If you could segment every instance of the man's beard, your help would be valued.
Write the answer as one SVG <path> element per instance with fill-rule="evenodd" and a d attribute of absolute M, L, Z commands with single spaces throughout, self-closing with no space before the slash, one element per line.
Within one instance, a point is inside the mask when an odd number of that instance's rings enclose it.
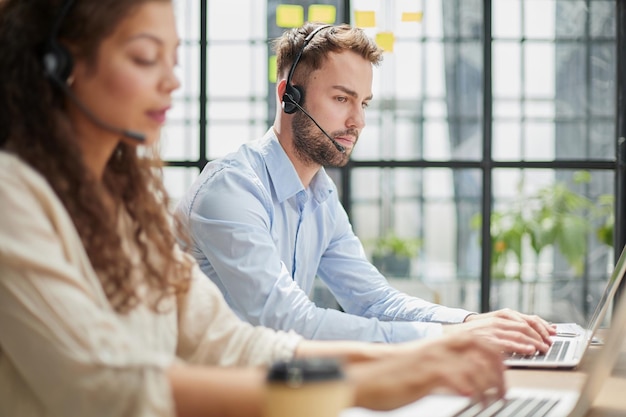
<path fill-rule="evenodd" d="M 298 158 L 305 164 L 315 164 L 330 167 L 341 167 L 346 165 L 349 159 L 350 149 L 344 153 L 339 151 L 334 144 L 303 112 L 297 112 L 294 116 L 292 121 L 293 141 L 295 152 Z M 346 135 L 348 132 L 352 135 L 358 138 L 358 134 L 353 128 L 346 131 L 334 132 L 329 132 L 331 137 Z"/>

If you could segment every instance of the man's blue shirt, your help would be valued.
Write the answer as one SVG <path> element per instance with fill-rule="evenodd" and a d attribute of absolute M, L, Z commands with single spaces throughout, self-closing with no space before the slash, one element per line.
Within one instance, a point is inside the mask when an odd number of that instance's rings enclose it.
<path fill-rule="evenodd" d="M 335 185 L 323 169 L 316 174 L 308 188 L 304 188 L 292 164 L 271 129 L 261 140 L 241 146 L 237 152 L 209 163 L 178 205 L 177 214 L 190 233 L 191 250 L 204 272 L 216 283 L 235 312 L 243 319 L 253 324 L 284 330 L 294 330 L 309 339 L 344 339 L 386 342 L 402 342 L 441 333 L 441 323 L 459 323 L 471 312 L 437 305 L 395 290 L 367 259 L 361 243 L 354 233 L 346 213 L 339 201 Z M 345 312 L 317 307 L 309 298 L 316 275 L 326 284 Z"/>

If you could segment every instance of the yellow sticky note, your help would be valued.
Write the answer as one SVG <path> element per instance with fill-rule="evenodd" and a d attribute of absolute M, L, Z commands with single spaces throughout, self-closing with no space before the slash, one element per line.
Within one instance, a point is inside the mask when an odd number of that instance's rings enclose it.
<path fill-rule="evenodd" d="M 376 15 L 375 11 L 355 11 L 355 22 L 356 26 L 361 28 L 376 27 Z"/>
<path fill-rule="evenodd" d="M 268 69 L 269 82 L 274 83 L 277 81 L 277 59 L 276 55 L 269 56 Z"/>
<path fill-rule="evenodd" d="M 334 24 L 336 21 L 336 7 L 332 5 L 314 4 L 316 5 L 310 5 L 308 11 L 308 20 L 311 22 L 316 22 L 330 24 Z"/>
<path fill-rule="evenodd" d="M 293 27 L 299 27 L 303 25 L 304 21 L 304 7 L 297 5 L 292 5 L 282 4 L 277 6 L 276 11 L 276 23 L 278 27 L 290 28 Z"/>
<path fill-rule="evenodd" d="M 376 36 L 375 40 L 378 46 L 386 52 L 393 52 L 394 45 L 395 41 L 395 35 L 391 32 L 378 32 Z"/>
<path fill-rule="evenodd" d="M 406 22 L 421 22 L 423 18 L 423 12 L 403 12 L 402 15 L 401 21 Z"/>

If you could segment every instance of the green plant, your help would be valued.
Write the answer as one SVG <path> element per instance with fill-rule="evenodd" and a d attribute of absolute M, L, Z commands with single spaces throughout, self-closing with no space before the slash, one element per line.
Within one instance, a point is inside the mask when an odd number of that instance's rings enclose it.
<path fill-rule="evenodd" d="M 377 256 L 382 257 L 392 255 L 400 257 L 413 258 L 417 256 L 421 247 L 421 243 L 420 239 L 414 238 L 402 238 L 393 233 L 388 233 L 376 239 L 372 256 Z"/>
<path fill-rule="evenodd" d="M 615 219 L 614 212 L 614 195 L 610 194 L 604 194 L 599 196 L 597 205 L 595 207 L 595 216 L 601 219 L 601 223 L 596 230 L 596 236 L 598 241 L 610 247 L 613 247 L 614 231 L 614 223 Z"/>
<path fill-rule="evenodd" d="M 519 197 L 504 207 L 493 211 L 490 224 L 492 244 L 492 276 L 497 279 L 510 278 L 521 280 L 521 267 L 523 259 L 523 243 L 528 242 L 534 253 L 535 268 L 538 269 L 538 260 L 543 250 L 551 246 L 556 248 L 568 262 L 577 277 L 583 274 L 588 232 L 591 228 L 590 216 L 607 219 L 597 231 L 597 235 L 601 242 L 612 241 L 612 200 L 606 196 L 601 196 L 598 204 L 574 192 L 563 182 L 557 182 L 540 189 L 529 197 L 522 194 L 522 183 L 519 187 Z M 572 177 L 575 184 L 589 183 L 592 179 L 588 171 L 576 171 Z M 517 273 L 506 275 L 505 266 L 512 256 L 518 266 Z M 479 230 L 482 220 L 479 213 L 472 218 L 472 227 Z M 534 275 L 538 276 L 537 269 Z"/>
<path fill-rule="evenodd" d="M 491 276 L 495 279 L 512 279 L 522 282 L 523 248 L 527 244 L 532 250 L 535 271 L 528 282 L 529 298 L 528 311 L 534 311 L 535 287 L 539 274 L 539 260 L 542 252 L 549 247 L 553 247 L 563 256 L 570 266 L 575 276 L 583 276 L 587 249 L 588 235 L 594 225 L 598 225 L 595 230 L 599 241 L 612 247 L 614 222 L 613 209 L 613 195 L 601 195 L 596 202 L 571 190 L 566 182 L 559 182 L 544 187 L 529 196 L 523 193 L 523 184 L 519 185 L 517 197 L 507 205 L 500 207 L 493 211 L 490 221 L 492 251 L 491 264 Z M 586 171 L 579 171 L 574 173 L 572 180 L 576 184 L 591 183 L 591 174 Z M 482 221 L 479 213 L 472 218 L 472 227 L 480 230 Z M 518 292 L 520 309 L 522 304 L 523 292 Z"/>
<path fill-rule="evenodd" d="M 551 245 L 556 246 L 573 269 L 576 276 L 582 275 L 584 268 L 584 260 L 587 247 L 587 235 L 591 225 L 587 217 L 593 206 L 592 201 L 570 190 L 567 184 L 559 181 L 554 184 L 541 189 L 529 202 L 532 208 L 527 220 L 527 232 L 530 238 L 530 242 L 537 260 L 545 248 Z M 586 171 L 579 171 L 574 173 L 573 180 L 575 184 L 589 183 L 591 179 L 590 173 Z"/>
<path fill-rule="evenodd" d="M 522 260 L 522 244 L 526 229 L 525 221 L 519 208 L 517 207 L 512 207 L 507 212 L 496 212 L 492 213 L 491 221 L 492 259 L 491 257 L 492 277 L 496 279 L 502 279 L 507 278 L 505 269 L 509 256 L 513 256 L 517 264 L 521 266 Z M 480 215 L 474 217 L 472 226 L 478 230 L 481 226 L 481 220 Z M 512 278 L 519 280 L 521 279 L 521 275 L 519 271 Z"/>
<path fill-rule="evenodd" d="M 411 259 L 416 257 L 421 247 L 421 240 L 414 238 L 402 238 L 391 231 L 375 240 L 372 255 L 372 262 L 378 268 L 380 272 L 386 276 L 401 277 L 410 277 L 411 269 Z"/>

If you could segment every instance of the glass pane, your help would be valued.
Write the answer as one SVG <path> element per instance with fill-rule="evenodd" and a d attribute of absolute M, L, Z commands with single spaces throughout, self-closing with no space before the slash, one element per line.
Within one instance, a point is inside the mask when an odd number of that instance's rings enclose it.
<path fill-rule="evenodd" d="M 209 48 L 208 55 L 208 93 L 209 97 L 245 97 L 249 96 L 252 89 L 252 78 L 250 74 L 254 71 L 262 70 L 265 75 L 267 71 L 266 59 L 260 62 L 253 59 L 254 55 L 250 53 L 252 45 L 248 43 L 228 43 L 230 44 L 215 45 Z"/>
<path fill-rule="evenodd" d="M 555 13 L 555 0 L 525 0 L 523 1 L 524 37 L 531 39 L 554 39 Z M 515 13 L 515 10 L 511 10 L 507 13 Z"/>
<path fill-rule="evenodd" d="M 592 122 L 590 125 L 589 134 L 590 140 L 589 157 L 596 159 L 605 159 L 609 160 L 614 158 L 616 148 L 614 139 L 615 131 L 615 126 L 612 118 L 610 121 L 602 122 Z"/>
<path fill-rule="evenodd" d="M 178 58 L 179 64 L 175 69 L 176 75 L 181 83 L 181 87 L 173 93 L 173 104 L 161 134 L 160 147 L 161 157 L 165 160 L 185 161 L 198 159 L 199 153 L 199 132 L 198 128 L 199 108 L 199 41 L 200 32 L 198 16 L 200 12 L 200 3 L 189 4 L 177 2 L 174 4 L 177 22 L 177 30 L 182 42 L 178 51 Z"/>
<path fill-rule="evenodd" d="M 521 38 L 521 0 L 498 0 L 492 2 L 492 36 L 495 38 Z"/>
<path fill-rule="evenodd" d="M 251 0 L 229 0 L 227 1 L 207 1 L 208 7 L 208 21 L 207 26 L 209 39 L 214 40 L 247 40 L 253 38 L 264 38 L 266 35 L 266 22 L 267 4 L 265 1 Z"/>
<path fill-rule="evenodd" d="M 451 305 L 474 309 L 479 307 L 480 294 L 477 290 L 480 262 L 480 249 L 471 223 L 472 217 L 478 211 L 481 197 L 481 175 L 478 170 L 454 169 L 384 168 L 354 168 L 351 179 L 352 194 L 351 198 L 352 210 L 351 219 L 356 234 L 362 239 L 367 255 L 373 258 L 381 237 L 393 236 L 406 241 L 416 238 L 419 242 L 418 254 L 411 259 L 409 279 L 392 276 L 391 281 L 394 286 L 411 294 Z M 471 286 L 472 291 L 466 292 L 467 286 Z"/>
<path fill-rule="evenodd" d="M 199 27 L 200 19 L 197 17 L 200 16 L 200 2 L 183 2 L 177 1 L 173 3 L 175 12 L 177 29 L 178 33 L 182 40 L 192 40 L 197 41 L 200 37 L 200 31 Z"/>
<path fill-rule="evenodd" d="M 218 158 L 236 150 L 244 143 L 261 138 L 267 129 L 264 125 L 257 125 L 245 122 L 229 122 L 215 121 L 210 123 L 207 134 L 208 138 L 207 151 L 208 149 L 208 159 Z"/>
<path fill-rule="evenodd" d="M 267 3 L 254 0 L 238 0 L 231 2 L 208 2 L 208 35 L 207 64 L 207 103 L 206 158 L 213 159 L 234 151 L 242 144 L 260 138 L 268 128 L 268 66 Z"/>
<path fill-rule="evenodd" d="M 423 79 L 422 81 L 423 57 L 424 49 L 422 43 L 412 42 L 398 42 L 394 49 L 395 79 L 395 95 L 396 99 L 413 99 L 423 96 Z M 385 59 L 383 64 L 386 68 L 390 63 L 390 59 Z"/>
<path fill-rule="evenodd" d="M 494 41 L 492 55 L 493 59 L 493 63 L 492 67 L 493 75 L 492 85 L 494 97 L 500 98 L 509 97 L 519 97 L 521 94 L 521 84 L 522 80 L 521 73 L 521 48 L 518 43 L 510 41 Z"/>
<path fill-rule="evenodd" d="M 378 120 L 379 112 L 371 107 L 366 112 L 366 125 L 359 137 L 357 144 L 354 149 L 351 158 L 355 160 L 373 160 L 384 159 L 385 155 L 382 153 L 381 146 L 387 139 L 387 135 L 383 136 L 380 129 Z"/>
<path fill-rule="evenodd" d="M 172 201 L 170 209 L 174 209 L 178 201 L 195 180 L 199 174 L 199 170 L 195 168 L 166 167 L 163 168 L 163 177 L 165 186 Z"/>
<path fill-rule="evenodd" d="M 427 38 L 441 38 L 444 36 L 443 31 L 443 8 L 442 3 L 449 0 L 425 0 L 422 5 L 424 12 L 424 18 L 423 22 L 425 34 Z"/>
<path fill-rule="evenodd" d="M 161 135 L 160 144 L 161 158 L 165 160 L 174 160 L 178 161 L 193 160 L 197 160 L 199 156 L 199 129 L 197 123 L 178 123 L 171 121 L 164 128 Z"/>
<path fill-rule="evenodd" d="M 411 3 L 412 2 L 372 1 L 353 1 L 353 10 L 372 10 L 376 12 L 377 25 L 392 28 L 397 37 L 393 53 L 386 53 L 382 65 L 375 70 L 373 88 L 374 98 L 367 112 L 367 126 L 362 133 L 360 143 L 351 157 L 355 160 L 412 160 L 424 158 L 431 160 L 448 160 L 452 158 L 476 160 L 483 154 L 480 140 L 482 129 L 482 43 L 482 3 L 476 0 Z M 410 6 L 410 11 L 419 11 L 421 5 L 425 37 L 421 38 L 404 31 L 405 22 L 394 20 L 388 16 L 397 16 L 397 9 L 402 11 Z M 390 14 L 388 9 L 393 6 L 396 12 Z M 424 112 L 429 112 L 429 117 L 425 119 Z M 437 31 L 435 25 L 443 25 Z"/>
<path fill-rule="evenodd" d="M 426 77 L 425 84 L 425 90 L 426 96 L 431 97 L 441 98 L 445 97 L 446 93 L 445 73 L 443 69 L 445 68 L 444 49 L 444 45 L 439 42 L 427 42 L 424 46 L 425 50 L 424 54 L 429 58 L 425 62 L 426 67 L 425 68 Z"/>
<path fill-rule="evenodd" d="M 523 63 L 523 70 L 524 86 L 523 91 L 526 96 L 532 98 L 552 98 L 554 95 L 554 76 L 555 48 L 554 44 L 541 43 L 535 42 L 526 42 L 523 46 L 523 51 L 525 59 Z"/>
<path fill-rule="evenodd" d="M 616 92 L 615 32 L 606 32 L 606 28 L 614 27 L 614 11 L 605 1 L 595 2 L 572 0 L 525 0 L 521 2 L 526 38 L 495 40 L 493 50 L 493 91 L 496 98 L 493 105 L 493 157 L 497 160 L 519 160 L 530 161 L 603 159 L 612 160 L 614 153 L 614 139 L 609 130 L 614 127 Z M 511 21 L 515 12 L 502 5 L 494 8 L 494 21 L 501 19 Z"/>
<path fill-rule="evenodd" d="M 616 76 L 615 72 L 616 66 L 615 42 L 613 42 L 592 45 L 591 49 L 590 66 L 591 77 L 590 100 L 591 105 L 588 109 L 593 116 L 607 116 L 607 121 L 611 120 L 615 117 L 616 87 Z"/>
<path fill-rule="evenodd" d="M 590 11 L 590 33 L 592 37 L 600 37 L 614 39 L 616 31 L 615 10 L 615 1 L 611 0 L 595 0 L 589 3 Z"/>

